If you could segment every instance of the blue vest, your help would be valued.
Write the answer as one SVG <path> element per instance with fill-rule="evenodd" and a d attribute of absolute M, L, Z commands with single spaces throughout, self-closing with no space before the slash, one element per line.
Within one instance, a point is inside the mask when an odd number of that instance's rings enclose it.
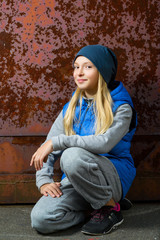
<path fill-rule="evenodd" d="M 136 174 L 136 170 L 134 164 L 130 151 L 131 141 L 136 129 L 137 121 L 137 117 L 133 105 L 131 98 L 127 91 L 120 81 L 119 84 L 115 89 L 111 91 L 111 96 L 113 101 L 113 105 L 112 110 L 114 114 L 118 107 L 122 105 L 127 103 L 131 106 L 133 110 L 133 114 L 129 132 L 125 135 L 117 145 L 109 152 L 105 154 L 99 154 L 107 157 L 114 165 L 117 171 L 121 181 L 122 186 L 123 194 L 122 198 L 124 198 L 128 191 L 134 179 Z M 95 135 L 95 115 L 92 106 L 88 106 L 88 102 L 82 98 L 81 115 L 79 120 L 80 106 L 79 102 L 76 107 L 74 120 L 73 125 L 73 129 L 77 135 L 84 136 L 91 135 Z M 63 109 L 63 116 L 64 116 L 69 104 L 68 102 Z M 64 178 L 64 175 L 61 177 Z"/>

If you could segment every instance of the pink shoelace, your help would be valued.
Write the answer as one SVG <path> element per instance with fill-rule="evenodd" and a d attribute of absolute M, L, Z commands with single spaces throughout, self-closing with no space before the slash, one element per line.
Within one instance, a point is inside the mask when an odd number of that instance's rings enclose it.
<path fill-rule="evenodd" d="M 117 202 L 116 205 L 114 208 L 110 206 L 105 206 L 100 209 L 96 210 L 94 210 L 91 214 L 92 217 L 91 220 L 98 221 L 100 220 L 101 222 L 107 214 L 108 216 L 112 210 L 116 211 L 120 211 L 120 206 Z"/>

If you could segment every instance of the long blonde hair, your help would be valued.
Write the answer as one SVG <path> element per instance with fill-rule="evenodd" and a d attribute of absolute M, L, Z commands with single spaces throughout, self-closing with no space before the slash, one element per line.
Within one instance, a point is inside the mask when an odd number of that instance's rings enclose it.
<path fill-rule="evenodd" d="M 94 98 L 93 103 L 94 112 L 96 117 L 95 130 L 96 128 L 95 135 L 102 134 L 110 127 L 113 122 L 112 102 L 112 99 L 108 88 L 106 83 L 100 73 L 99 72 L 98 87 L 97 92 Z M 64 127 L 66 135 L 70 136 L 71 135 L 75 135 L 75 133 L 73 130 L 73 122 L 75 115 L 75 111 L 78 100 L 80 99 L 80 108 L 81 110 L 82 98 L 83 94 L 84 96 L 84 92 L 78 88 L 77 88 L 70 102 L 64 118 Z"/>

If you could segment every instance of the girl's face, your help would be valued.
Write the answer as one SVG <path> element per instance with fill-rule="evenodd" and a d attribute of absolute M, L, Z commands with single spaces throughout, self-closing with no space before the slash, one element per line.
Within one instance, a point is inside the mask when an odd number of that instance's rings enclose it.
<path fill-rule="evenodd" d="M 79 56 L 74 63 L 74 70 L 73 74 L 74 80 L 77 86 L 82 90 L 84 90 L 85 94 L 87 98 L 91 98 L 96 94 L 98 86 L 98 83 L 99 73 L 97 69 L 94 65 L 90 60 L 83 56 Z"/>

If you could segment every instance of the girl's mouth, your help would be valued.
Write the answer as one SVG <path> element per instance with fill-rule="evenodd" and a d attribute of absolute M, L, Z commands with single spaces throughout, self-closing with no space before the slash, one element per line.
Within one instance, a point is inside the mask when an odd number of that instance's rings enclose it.
<path fill-rule="evenodd" d="M 82 83 L 88 80 L 86 79 L 77 79 L 78 83 Z"/>

